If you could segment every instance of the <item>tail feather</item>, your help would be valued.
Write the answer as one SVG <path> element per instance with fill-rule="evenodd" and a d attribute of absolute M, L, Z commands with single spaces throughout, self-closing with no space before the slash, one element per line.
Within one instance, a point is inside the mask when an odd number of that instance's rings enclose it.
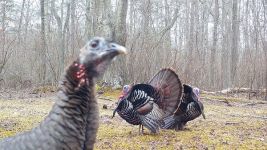
<path fill-rule="evenodd" d="M 169 116 L 163 119 L 163 121 L 161 125 L 162 128 L 165 129 L 173 129 L 177 126 L 177 122 L 178 123 L 173 115 Z"/>
<path fill-rule="evenodd" d="M 153 119 L 146 116 L 140 116 L 140 117 L 142 124 L 143 125 L 147 128 L 153 133 L 157 133 L 159 131 L 160 123 L 156 120 Z"/>
<path fill-rule="evenodd" d="M 168 68 L 163 68 L 147 83 L 158 89 L 162 93 L 162 97 L 159 101 L 155 102 L 160 106 L 160 108 L 164 110 L 165 114 L 165 117 L 170 115 L 171 114 L 176 110 L 180 103 L 180 99 L 182 94 L 182 85 L 180 80 L 177 74 L 172 69 Z"/>
<path fill-rule="evenodd" d="M 160 107 L 156 104 L 154 104 L 153 106 L 153 110 L 152 108 L 151 112 L 149 112 L 146 116 L 153 119 L 154 120 L 161 120 L 164 118 L 162 117 L 166 115 L 165 114 L 163 110 L 159 108 Z"/>

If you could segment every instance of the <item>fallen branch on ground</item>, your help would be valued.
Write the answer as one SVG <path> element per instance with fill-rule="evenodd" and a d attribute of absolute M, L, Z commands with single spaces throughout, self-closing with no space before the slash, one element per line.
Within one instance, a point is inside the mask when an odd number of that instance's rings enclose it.
<path fill-rule="evenodd" d="M 108 98 L 104 97 L 96 97 L 99 99 L 111 101 L 115 101 L 115 99 Z"/>
<path fill-rule="evenodd" d="M 215 101 L 222 102 L 227 104 L 227 106 L 232 106 L 232 104 L 230 104 L 230 102 L 226 100 L 214 99 L 209 98 L 205 97 L 202 97 L 206 100 Z"/>
<path fill-rule="evenodd" d="M 257 102 L 255 103 L 250 103 L 245 105 L 249 106 L 253 106 L 259 104 L 267 104 L 267 103 L 263 102 Z"/>

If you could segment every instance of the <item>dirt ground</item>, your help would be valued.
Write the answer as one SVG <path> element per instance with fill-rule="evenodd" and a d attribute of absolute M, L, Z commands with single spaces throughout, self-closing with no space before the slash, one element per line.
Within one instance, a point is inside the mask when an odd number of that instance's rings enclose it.
<path fill-rule="evenodd" d="M 115 101 L 108 97 L 103 97 L 99 98 L 99 105 L 101 114 L 100 119 L 100 126 L 98 134 L 97 141 L 95 145 L 95 149 L 166 149 L 170 150 L 175 149 L 267 149 L 267 102 L 258 100 L 250 100 L 239 98 L 235 98 L 204 94 L 202 97 L 205 109 L 206 119 L 200 117 L 188 123 L 183 131 L 162 130 L 157 134 L 150 134 L 148 130 L 145 130 L 145 135 L 139 135 L 138 126 L 133 126 L 128 124 L 117 115 L 115 118 L 111 119 Z M 43 118 L 48 114 L 54 102 L 54 94 L 42 95 L 33 94 L 30 96 L 17 96 L 15 97 L 3 96 L 0 91 L 0 139 L 14 135 L 17 133 L 29 130 L 33 127 L 38 125 Z M 108 105 L 108 109 L 103 109 L 104 104 Z"/>

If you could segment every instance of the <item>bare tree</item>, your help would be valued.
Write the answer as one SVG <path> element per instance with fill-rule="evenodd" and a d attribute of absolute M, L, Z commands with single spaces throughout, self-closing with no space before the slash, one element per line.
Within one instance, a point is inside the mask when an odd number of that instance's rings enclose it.
<path fill-rule="evenodd" d="M 126 44 L 127 37 L 126 30 L 126 19 L 128 7 L 128 0 L 119 0 L 119 4 L 117 10 L 117 14 L 115 24 L 115 29 L 112 33 L 112 39 L 113 39 L 119 43 L 119 44 L 124 45 Z"/>
<path fill-rule="evenodd" d="M 231 28 L 230 23 L 231 25 L 230 15 L 231 11 L 230 13 L 231 8 L 227 5 L 229 3 L 225 0 L 222 0 L 222 22 L 222 37 L 221 52 L 222 50 L 221 59 L 221 85 L 220 87 L 221 89 L 230 87 L 230 55 L 230 38 Z"/>
<path fill-rule="evenodd" d="M 232 87 L 233 87 L 235 83 L 234 83 L 235 81 L 237 69 L 238 57 L 238 50 L 239 30 L 238 32 L 239 28 L 238 11 L 238 2 L 237 0 L 233 0 L 232 3 L 232 29 L 231 46 L 231 52 L 230 67 L 231 71 L 230 72 L 231 76 L 230 81 Z"/>
<path fill-rule="evenodd" d="M 56 10 L 55 5 L 55 0 L 52 0 L 52 3 L 51 10 L 56 20 L 58 28 L 58 34 L 60 46 L 59 47 L 61 48 L 59 48 L 61 52 L 60 59 L 59 72 L 62 72 L 64 70 L 65 64 L 65 59 L 66 53 L 65 55 L 66 50 L 65 43 L 66 32 L 68 28 L 69 24 L 70 12 L 70 3 L 67 3 L 67 8 L 66 13 L 65 20 L 63 23 L 64 18 L 63 17 L 63 12 L 64 0 L 62 0 L 61 5 L 61 16 L 59 16 Z"/>
<path fill-rule="evenodd" d="M 22 1 L 22 6 L 20 12 L 20 16 L 19 23 L 18 32 L 19 44 L 21 41 L 21 30 L 22 22 L 24 15 L 25 4 L 25 0 Z"/>
<path fill-rule="evenodd" d="M 262 3 L 264 11 L 263 16 L 264 16 L 264 20 L 263 33 L 265 35 L 260 35 L 262 36 L 263 46 L 263 50 L 265 54 L 265 66 L 267 63 L 267 42 L 266 37 L 267 39 L 266 35 L 267 37 L 267 2 L 266 0 L 262 0 Z M 267 102 L 267 70 L 265 67 L 265 99 Z"/>
<path fill-rule="evenodd" d="M 267 70 L 265 67 L 265 99 L 267 102 Z M 265 39 L 264 43 L 265 57 L 265 64 L 267 64 L 267 42 Z M 265 32 L 266 34 L 266 31 Z"/>
<path fill-rule="evenodd" d="M 218 31 L 219 15 L 219 4 L 218 0 L 215 0 L 214 12 L 213 17 L 214 23 L 213 32 L 213 36 L 211 52 L 210 65 L 210 81 L 211 87 L 213 87 L 214 89 L 215 83 L 216 69 L 215 65 L 217 64 L 216 57 L 217 44 L 218 34 L 217 36 Z"/>
<path fill-rule="evenodd" d="M 40 0 L 41 12 L 41 41 L 40 56 L 41 60 L 40 71 L 40 75 L 41 83 L 44 84 L 45 84 L 46 76 L 46 40 L 45 33 L 46 35 L 45 26 L 45 9 L 44 0 Z"/>
<path fill-rule="evenodd" d="M 73 55 L 76 48 L 75 45 L 75 40 L 76 24 L 76 16 L 77 18 L 76 13 L 76 0 L 71 0 L 70 9 L 71 13 L 70 15 L 71 19 L 70 28 L 70 41 L 71 55 Z"/>
<path fill-rule="evenodd" d="M 3 71 L 4 67 L 6 66 L 8 61 L 9 61 L 13 50 L 13 46 L 15 39 L 15 38 L 10 39 L 7 35 L 7 26 L 8 22 L 7 18 L 9 17 L 7 14 L 10 9 L 12 6 L 13 1 L 7 1 L 5 0 L 0 3 L 1 12 L 0 10 L 1 16 L 1 21 L 0 36 L 1 40 L 0 45 L 1 43 L 0 60 L 0 76 Z"/>
<path fill-rule="evenodd" d="M 35 86 L 44 83 L 55 83 L 65 66 L 73 57 L 88 38 L 95 36 L 111 37 L 118 42 L 126 46 L 130 51 L 126 58 L 122 58 L 114 63 L 103 79 L 108 82 L 118 81 L 122 83 L 142 82 L 146 81 L 158 70 L 163 67 L 171 67 L 176 70 L 183 82 L 195 85 L 207 90 L 218 90 L 233 87 L 246 87 L 252 90 L 267 88 L 265 63 L 267 58 L 266 49 L 266 0 L 255 1 L 247 0 L 190 0 L 186 1 L 170 0 L 161 1 L 157 0 L 45 0 L 40 0 L 40 5 L 34 6 L 31 0 L 16 1 L 12 0 L 2 0 L 0 12 L 0 65 L 1 79 L 8 81 L 6 86 L 15 87 L 27 80 L 32 80 Z M 36 20 L 41 18 L 41 22 Z"/>
<path fill-rule="evenodd" d="M 186 46 L 187 51 L 186 54 L 187 52 L 186 59 L 187 57 L 185 70 L 184 72 L 186 76 L 185 81 L 185 82 L 189 82 L 191 80 L 192 76 L 191 71 L 193 70 L 192 65 L 194 51 L 195 37 L 194 39 L 195 33 L 195 17 L 196 11 L 195 13 L 196 5 L 197 1 L 191 0 L 189 4 L 188 4 L 190 7 L 190 11 L 187 16 L 187 17 L 191 17 L 187 19 L 188 23 L 185 23 L 188 25 L 188 29 L 186 35 L 187 33 L 187 40 L 186 38 L 187 48 Z"/>

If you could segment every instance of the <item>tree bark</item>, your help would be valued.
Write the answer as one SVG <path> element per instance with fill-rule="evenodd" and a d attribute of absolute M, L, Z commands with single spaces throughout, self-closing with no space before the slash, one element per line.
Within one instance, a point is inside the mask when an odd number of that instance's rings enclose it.
<path fill-rule="evenodd" d="M 115 30 L 113 31 L 111 36 L 113 40 L 122 45 L 126 45 L 127 37 L 126 25 L 126 21 L 128 6 L 128 0 L 119 0 L 119 5 L 117 8 L 117 13 L 115 26 Z M 123 85 L 126 81 L 127 71 L 127 68 L 124 67 L 124 64 L 126 64 L 126 58 L 124 57 L 120 57 L 117 62 L 117 63 L 119 70 L 119 75 L 122 79 Z"/>
<path fill-rule="evenodd" d="M 218 28 L 219 12 L 219 5 L 218 0 L 215 0 L 214 13 L 213 19 L 214 19 L 213 35 L 213 39 L 211 52 L 210 65 L 210 84 L 212 89 L 214 89 L 216 84 L 215 83 L 216 69 L 215 65 L 217 65 L 217 62 L 215 57 L 216 57 L 217 46 L 217 42 L 218 36 L 217 38 Z"/>
<path fill-rule="evenodd" d="M 71 57 L 74 53 L 75 51 L 75 40 L 76 42 L 75 38 L 76 24 L 76 0 L 72 0 L 71 3 L 71 8 L 70 12 L 71 10 L 71 14 L 70 18 L 71 16 L 70 31 L 70 42 L 71 54 L 70 53 Z"/>
<path fill-rule="evenodd" d="M 65 67 L 65 57 L 66 53 L 65 46 L 65 34 L 69 25 L 70 11 L 70 5 L 71 4 L 67 3 L 67 13 L 66 15 L 64 25 L 63 22 L 63 10 L 62 10 L 63 5 L 62 3 L 61 10 L 61 18 L 58 14 L 55 8 L 55 0 L 52 0 L 51 6 L 51 10 L 56 20 L 58 28 L 59 46 L 59 48 L 61 53 L 60 58 L 59 69 L 59 73 L 60 75 L 63 71 Z"/>
<path fill-rule="evenodd" d="M 263 0 L 262 3 L 263 1 L 264 9 L 264 32 L 265 34 L 263 35 L 266 35 L 267 33 L 267 0 Z M 265 66 L 267 63 L 267 39 L 263 38 L 265 37 L 263 36 L 262 40 L 264 40 L 263 43 L 263 50 L 265 53 Z M 265 68 L 265 99 L 267 102 L 267 68 Z"/>
<path fill-rule="evenodd" d="M 233 0 L 232 9 L 232 29 L 231 46 L 231 52 L 230 69 L 231 69 L 230 76 L 230 82 L 232 87 L 236 86 L 235 85 L 236 74 L 237 70 L 238 56 L 238 41 L 239 37 L 238 34 L 239 29 L 238 12 L 238 2 L 237 0 Z"/>
<path fill-rule="evenodd" d="M 42 85 L 46 84 L 45 83 L 46 77 L 46 38 L 45 33 L 46 35 L 45 26 L 45 9 L 44 0 L 40 0 L 41 14 L 41 42 L 40 55 L 41 59 L 40 72 L 40 77 Z"/>
<path fill-rule="evenodd" d="M 119 0 L 119 5 L 117 11 L 116 23 L 115 28 L 115 32 L 113 32 L 112 39 L 116 41 L 118 44 L 125 45 L 126 43 L 127 38 L 126 25 L 126 21 L 128 6 L 128 0 Z"/>
<path fill-rule="evenodd" d="M 221 61 L 221 71 L 222 69 L 221 76 L 221 84 L 220 88 L 222 89 L 229 88 L 230 84 L 230 47 L 230 35 L 227 33 L 231 32 L 230 19 L 228 19 L 229 17 L 229 12 L 230 12 L 226 5 L 226 1 L 225 3 L 224 0 L 222 0 L 222 30 L 223 34 L 222 35 L 223 37 L 221 46 L 222 50 Z"/>
<path fill-rule="evenodd" d="M 1 44 L 0 65 L 0 74 L 1 74 L 6 64 L 8 59 L 7 58 L 8 53 L 6 49 L 6 31 L 5 33 L 6 29 L 6 2 L 3 2 L 0 6 L 2 10 L 1 15 L 2 16 L 1 19 L 1 27 L 0 34 L 1 42 L 2 46 Z"/>
<path fill-rule="evenodd" d="M 19 45 L 21 41 L 21 30 L 22 22 L 24 15 L 25 1 L 26 0 L 23 0 L 22 3 L 22 7 L 20 11 L 20 15 L 19 24 L 18 31 Z M 42 7 L 41 10 L 42 12 Z M 39 0 L 41 1 L 43 0 Z M 42 2 L 41 3 L 42 5 Z"/>
<path fill-rule="evenodd" d="M 91 0 L 86 0 L 86 14 L 85 12 L 86 20 L 85 22 L 86 26 L 85 27 L 86 37 L 88 40 L 91 36 L 92 22 L 92 20 L 90 15 L 91 13 L 91 8 L 90 10 L 91 4 Z"/>
<path fill-rule="evenodd" d="M 186 62 L 185 75 L 186 77 L 185 82 L 189 82 L 191 80 L 192 74 L 192 64 L 194 48 L 195 40 L 194 36 L 195 30 L 195 15 L 196 1 L 192 0 L 189 4 L 190 8 L 190 15 L 188 15 L 188 20 L 190 20 L 189 24 L 185 23 L 189 26 L 189 34 L 186 40 L 187 45 L 186 46 L 186 51 L 187 49 L 186 56 Z"/>
<path fill-rule="evenodd" d="M 265 99 L 267 102 L 267 70 L 265 67 Z M 267 41 L 264 42 L 265 58 L 265 64 L 267 64 Z"/>

